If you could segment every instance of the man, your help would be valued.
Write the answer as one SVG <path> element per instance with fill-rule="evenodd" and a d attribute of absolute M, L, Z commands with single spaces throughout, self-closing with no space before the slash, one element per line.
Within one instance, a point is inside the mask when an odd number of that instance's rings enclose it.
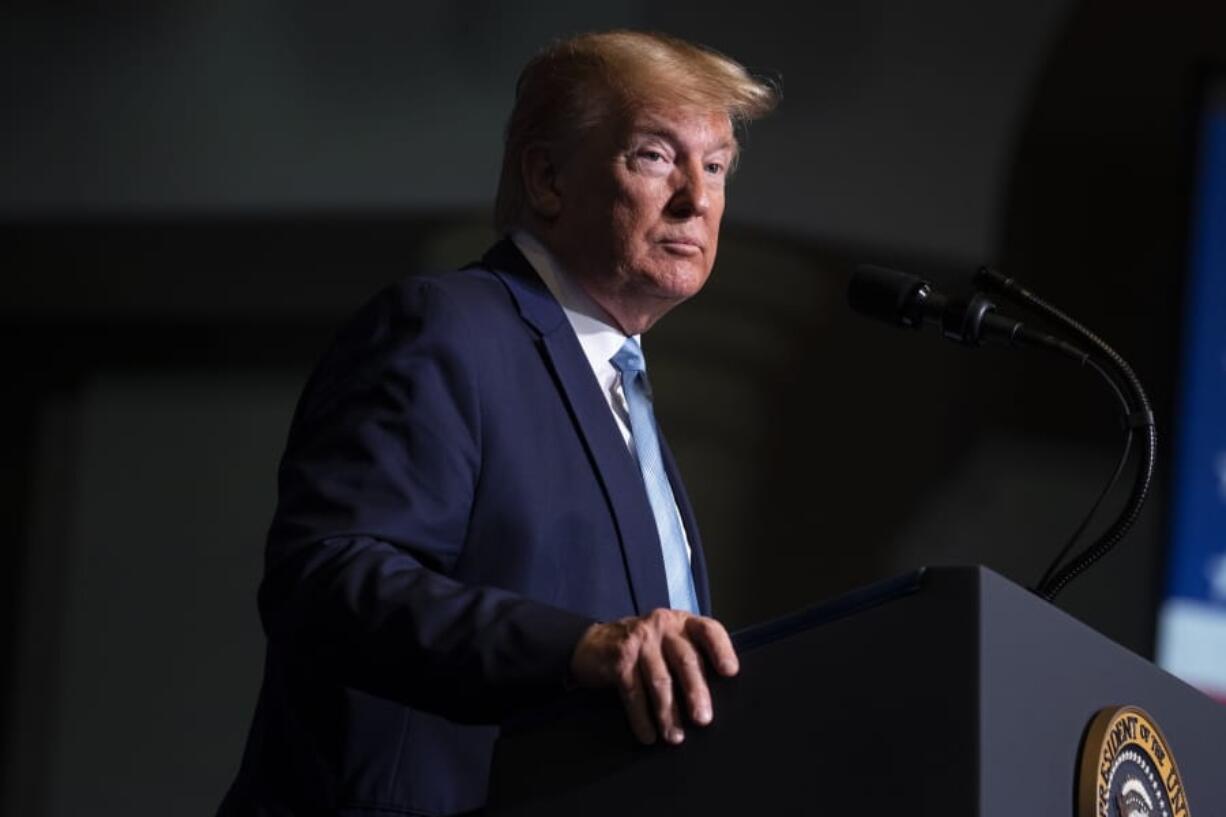
<path fill-rule="evenodd" d="M 673 38 L 632 32 L 607 32 L 559 42 L 531 61 L 521 76 L 510 122 L 495 217 L 506 238 L 479 263 L 448 276 L 411 278 L 379 295 L 341 334 L 304 391 L 281 465 L 278 508 L 269 537 L 260 608 L 268 639 L 265 681 L 242 767 L 221 814 L 447 814 L 481 806 L 499 720 L 577 687 L 617 689 L 637 739 L 680 744 L 687 722 L 702 726 L 713 718 L 704 672 L 734 675 L 738 663 L 725 629 L 710 617 L 701 543 L 675 467 L 655 428 L 638 337 L 674 306 L 701 290 L 715 259 L 727 177 L 738 156 L 733 127 L 773 108 L 776 93 L 729 59 Z"/>

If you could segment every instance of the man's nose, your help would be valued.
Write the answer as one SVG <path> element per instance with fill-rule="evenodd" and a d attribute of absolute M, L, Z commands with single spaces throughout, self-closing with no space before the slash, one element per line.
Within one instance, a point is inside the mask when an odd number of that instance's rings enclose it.
<path fill-rule="evenodd" d="M 704 215 L 710 207 L 710 197 L 705 170 L 701 162 L 695 161 L 678 165 L 674 171 L 676 188 L 670 203 L 670 211 L 681 217 L 700 216 Z"/>

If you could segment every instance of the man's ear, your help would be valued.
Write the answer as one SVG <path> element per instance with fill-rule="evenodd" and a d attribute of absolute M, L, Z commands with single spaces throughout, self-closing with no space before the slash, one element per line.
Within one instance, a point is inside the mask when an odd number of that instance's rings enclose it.
<path fill-rule="evenodd" d="M 546 221 L 553 221 L 561 213 L 562 201 L 558 180 L 557 152 L 540 143 L 532 143 L 525 147 L 521 155 L 521 170 L 528 205 L 536 216 Z"/>

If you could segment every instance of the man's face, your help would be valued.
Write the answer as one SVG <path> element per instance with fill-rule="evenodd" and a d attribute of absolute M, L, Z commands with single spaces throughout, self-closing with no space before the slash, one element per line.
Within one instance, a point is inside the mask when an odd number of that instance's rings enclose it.
<path fill-rule="evenodd" d="M 610 127 L 600 128 L 576 147 L 559 168 L 560 211 L 552 227 L 555 250 L 593 298 L 631 334 L 643 331 L 673 306 L 697 293 L 707 280 L 715 260 L 728 170 L 737 152 L 729 120 L 725 113 L 647 108 Z"/>

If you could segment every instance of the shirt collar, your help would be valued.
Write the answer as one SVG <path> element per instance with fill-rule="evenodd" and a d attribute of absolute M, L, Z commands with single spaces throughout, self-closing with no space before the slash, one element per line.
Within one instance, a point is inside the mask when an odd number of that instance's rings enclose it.
<path fill-rule="evenodd" d="M 536 271 L 560 305 L 594 368 L 598 361 L 606 365 L 626 341 L 627 336 L 567 272 L 543 243 L 525 229 L 514 229 L 509 237 Z M 641 343 L 641 335 L 634 338 Z"/>

